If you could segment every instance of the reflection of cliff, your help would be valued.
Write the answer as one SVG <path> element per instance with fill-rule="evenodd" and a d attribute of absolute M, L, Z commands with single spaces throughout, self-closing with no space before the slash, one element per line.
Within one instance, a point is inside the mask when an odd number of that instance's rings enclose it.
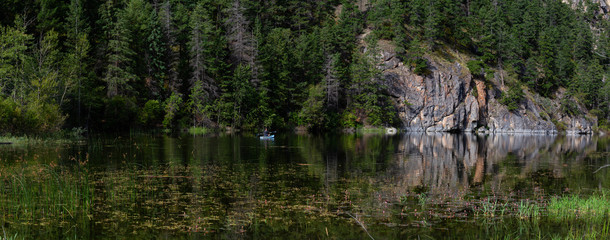
<path fill-rule="evenodd" d="M 417 186 L 423 186 L 427 188 L 433 193 L 456 193 L 467 189 L 474 184 L 485 182 L 486 176 L 494 182 L 500 182 L 506 174 L 494 166 L 506 159 L 509 154 L 514 157 L 522 177 L 543 168 L 551 170 L 557 177 L 562 177 L 563 165 L 567 162 L 582 161 L 588 152 L 595 151 L 596 145 L 591 136 L 572 136 L 568 137 L 536 135 L 505 135 L 479 136 L 468 134 L 457 135 L 449 134 L 422 133 L 406 134 L 399 144 L 394 167 L 390 169 L 392 175 L 396 176 L 396 189 L 407 189 Z M 566 153 L 571 153 L 570 158 L 566 158 Z"/>

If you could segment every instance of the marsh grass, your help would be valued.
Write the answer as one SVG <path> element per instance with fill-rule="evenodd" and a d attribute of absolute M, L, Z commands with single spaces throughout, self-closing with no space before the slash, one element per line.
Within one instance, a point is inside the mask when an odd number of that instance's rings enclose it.
<path fill-rule="evenodd" d="M 426 204 L 429 198 L 428 197 L 425 193 L 422 193 L 418 195 L 418 203 L 421 208 L 424 209 L 426 208 Z"/>
<path fill-rule="evenodd" d="M 0 240 L 11 240 L 24 239 L 22 238 L 18 238 L 18 234 L 17 233 L 13 235 L 8 235 L 4 230 L 3 228 L 3 235 L 0 235 Z"/>
<path fill-rule="evenodd" d="M 38 145 L 43 144 L 62 144 L 71 143 L 75 141 L 83 139 L 82 135 L 78 135 L 79 133 L 66 132 L 64 133 L 59 133 L 51 135 L 41 135 L 39 136 L 35 135 L 27 136 L 29 135 L 18 136 L 14 136 L 10 135 L 0 136 L 0 143 L 8 143 L 13 146 L 34 145 L 34 144 Z"/>
<path fill-rule="evenodd" d="M 204 135 L 209 132 L 209 129 L 202 127 L 191 127 L 188 129 L 188 133 L 192 135 Z"/>
<path fill-rule="evenodd" d="M 83 166 L 73 167 L 76 169 L 68 169 L 64 167 L 42 164 L 31 165 L 23 164 L 0 169 L 0 182 L 4 183 L 0 191 L 0 211 L 2 215 L 2 220 L 10 222 L 28 222 L 32 224 L 45 224 L 51 221 L 59 221 L 66 222 L 73 219 L 84 219 L 91 211 L 93 196 L 93 190 L 88 178 L 88 173 Z"/>
<path fill-rule="evenodd" d="M 481 202 L 480 201 L 480 206 L 476 208 L 476 214 L 480 216 L 489 217 L 493 217 L 504 216 L 509 213 L 510 213 L 509 204 L 508 202 L 503 202 L 505 203 L 500 202 L 496 199 L 492 200 L 491 198 L 487 198 L 487 199 Z"/>
<path fill-rule="evenodd" d="M 582 197 L 575 195 L 573 196 L 552 198 L 548 204 L 547 210 L 549 218 L 561 221 L 583 219 L 589 222 L 602 223 L 610 218 L 610 200 L 606 191 L 596 195 L 592 195 L 588 197 Z"/>
<path fill-rule="evenodd" d="M 533 203 L 529 201 L 527 201 L 521 200 L 517 206 L 517 210 L 516 215 L 521 219 L 528 219 L 535 220 L 539 218 L 541 212 L 541 208 L 538 203 Z"/>

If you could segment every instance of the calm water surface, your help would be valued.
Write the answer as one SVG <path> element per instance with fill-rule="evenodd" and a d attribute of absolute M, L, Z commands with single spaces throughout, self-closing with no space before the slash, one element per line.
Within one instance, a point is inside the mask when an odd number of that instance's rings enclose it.
<path fill-rule="evenodd" d="M 489 136 L 438 134 L 366 135 L 329 135 L 325 136 L 278 134 L 274 141 L 260 140 L 250 135 L 167 136 L 136 134 L 122 137 L 98 137 L 70 144 L 16 145 L 0 146 L 0 220 L 3 235 L 21 238 L 127 239 L 274 238 L 387 239 L 504 238 L 508 236 L 523 238 L 567 236 L 575 228 L 587 228 L 573 223 L 567 225 L 542 219 L 537 221 L 517 219 L 509 214 L 522 201 L 543 203 L 548 198 L 570 194 L 584 195 L 610 188 L 610 168 L 598 168 L 610 164 L 608 139 L 592 136 L 495 135 Z M 480 208 L 489 202 L 498 203 L 501 208 L 483 216 Z"/>

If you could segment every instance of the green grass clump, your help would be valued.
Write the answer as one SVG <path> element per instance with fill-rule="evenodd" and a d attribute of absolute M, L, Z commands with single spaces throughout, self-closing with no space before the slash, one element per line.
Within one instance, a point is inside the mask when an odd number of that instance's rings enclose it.
<path fill-rule="evenodd" d="M 518 205 L 518 207 L 516 215 L 521 219 L 538 219 L 540 216 L 540 212 L 541 208 L 538 204 L 529 202 L 524 202 L 522 199 Z"/>
<path fill-rule="evenodd" d="M 426 201 L 427 202 L 429 198 L 425 193 L 422 193 L 418 195 L 418 202 L 421 208 L 424 209 L 425 209 L 426 205 Z"/>
<path fill-rule="evenodd" d="M 6 231 L 5 233 L 3 228 L 3 235 L 0 236 L 0 240 L 9 240 L 24 239 L 22 238 L 18 238 L 18 235 L 17 234 L 11 235 L 7 235 Z"/>
<path fill-rule="evenodd" d="M 93 187 L 90 183 L 87 170 L 82 166 L 84 162 L 74 169 L 69 169 L 55 165 L 38 164 L 28 165 L 30 164 L 18 165 L 12 167 L 0 169 L 0 180 L 3 184 L 3 188 L 0 191 L 0 218 L 14 222 L 23 222 L 32 221 L 39 222 L 43 219 L 70 220 L 68 219 L 84 218 L 91 210 L 93 203 Z"/>
<path fill-rule="evenodd" d="M 490 198 L 485 199 L 487 200 L 482 201 L 479 205 L 475 210 L 476 215 L 481 216 L 494 218 L 492 217 L 499 217 L 504 216 L 509 213 L 509 206 L 508 202 L 504 202 L 504 203 L 498 201 L 498 199 L 493 200 Z"/>
<path fill-rule="evenodd" d="M 548 205 L 547 209 L 549 217 L 559 220 L 565 220 L 586 219 L 589 221 L 602 222 L 610 216 L 610 200 L 605 192 L 599 195 L 594 195 L 585 198 L 579 196 L 559 197 L 551 199 Z"/>
<path fill-rule="evenodd" d="M 202 127 L 192 127 L 188 129 L 189 134 L 196 135 L 203 135 L 209 132 L 210 131 L 206 128 Z"/>

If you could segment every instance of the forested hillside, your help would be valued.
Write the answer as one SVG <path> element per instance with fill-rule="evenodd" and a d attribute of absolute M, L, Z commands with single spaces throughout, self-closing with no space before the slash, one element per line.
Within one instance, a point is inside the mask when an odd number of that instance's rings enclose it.
<path fill-rule="evenodd" d="M 442 49 L 455 49 L 470 59 L 467 65 L 473 77 L 485 81 L 502 72 L 501 102 L 514 110 L 523 98 L 523 88 L 552 99 L 556 91 L 564 88 L 570 97 L 579 101 L 562 101 L 562 111 L 574 115 L 584 114 L 574 105 L 581 104 L 597 117 L 601 126 L 607 125 L 610 114 L 610 42 L 608 13 L 597 1 L 580 1 L 576 4 L 566 4 L 559 0 L 385 0 L 358 1 L 344 0 L 315 1 L 275 0 L 264 1 L 242 0 L 2 0 L 0 6 L 0 132 L 18 134 L 49 132 L 78 127 L 101 131 L 112 131 L 133 128 L 183 129 L 193 126 L 210 128 L 225 127 L 254 130 L 269 127 L 276 129 L 303 126 L 313 130 L 363 126 L 401 126 L 395 108 L 381 83 L 376 47 L 378 40 L 391 40 L 399 59 L 419 75 L 429 74 L 430 56 L 442 57 Z M 367 42 L 366 52 L 360 41 L 364 30 L 372 30 L 363 41 Z"/>

